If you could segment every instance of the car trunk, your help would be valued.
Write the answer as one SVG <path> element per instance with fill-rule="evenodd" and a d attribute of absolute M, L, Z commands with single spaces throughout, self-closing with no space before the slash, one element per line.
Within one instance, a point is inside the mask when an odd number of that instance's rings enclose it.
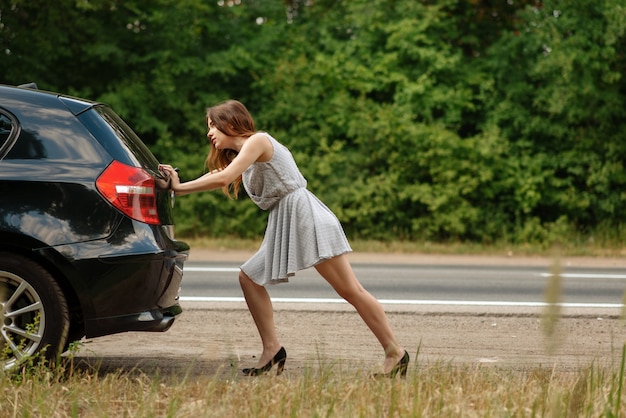
<path fill-rule="evenodd" d="M 77 115 L 79 119 L 90 131 L 95 138 L 105 149 L 111 155 L 113 159 L 128 166 L 141 168 L 153 178 L 156 198 L 156 207 L 158 211 L 158 216 L 162 225 L 174 225 L 173 210 L 174 199 L 169 187 L 170 180 L 158 170 L 159 162 L 154 155 L 129 126 L 112 110 L 108 106 L 97 104 L 84 109 Z"/>

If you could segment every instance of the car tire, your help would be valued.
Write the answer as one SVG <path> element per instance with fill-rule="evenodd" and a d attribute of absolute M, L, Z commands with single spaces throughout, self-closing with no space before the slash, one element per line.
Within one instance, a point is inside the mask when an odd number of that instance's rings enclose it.
<path fill-rule="evenodd" d="M 11 369 L 26 359 L 33 358 L 38 361 L 42 360 L 55 361 L 66 344 L 70 324 L 67 303 L 62 291 L 58 284 L 50 273 L 40 265 L 25 257 L 7 252 L 0 252 L 0 363 L 5 371 Z"/>

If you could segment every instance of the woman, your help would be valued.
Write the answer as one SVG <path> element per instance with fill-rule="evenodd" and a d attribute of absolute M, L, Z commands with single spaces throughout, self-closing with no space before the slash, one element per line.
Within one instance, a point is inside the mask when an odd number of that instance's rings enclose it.
<path fill-rule="evenodd" d="M 208 137 L 212 146 L 206 160 L 209 172 L 194 180 L 181 183 L 177 172 L 169 165 L 162 165 L 161 169 L 171 177 L 171 186 L 176 195 L 182 195 L 221 188 L 227 196 L 236 196 L 242 183 L 251 199 L 263 210 L 269 210 L 268 224 L 260 250 L 241 266 L 239 280 L 247 304 L 261 338 L 263 350 L 256 367 L 243 369 L 245 375 L 257 375 L 269 372 L 275 364 L 279 375 L 282 371 L 286 360 L 286 352 L 279 342 L 275 330 L 272 304 L 265 285 L 286 281 L 298 271 L 313 266 L 340 296 L 352 304 L 383 347 L 385 354 L 382 373 L 376 375 L 386 377 L 405 376 L 410 356 L 397 342 L 384 311 L 379 302 L 361 286 L 352 269 L 346 255 L 351 249 L 339 222 L 333 213 L 306 188 L 306 181 L 300 172 L 289 150 L 265 132 L 256 132 L 253 119 L 244 105 L 236 100 L 229 100 L 207 110 Z"/>

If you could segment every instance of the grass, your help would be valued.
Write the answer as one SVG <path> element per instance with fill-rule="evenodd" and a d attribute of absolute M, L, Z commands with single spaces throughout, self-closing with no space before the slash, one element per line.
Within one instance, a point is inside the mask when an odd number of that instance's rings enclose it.
<path fill-rule="evenodd" d="M 296 375 L 268 376 L 253 378 L 225 375 L 219 371 L 213 376 L 199 376 L 192 370 L 171 376 L 150 375 L 137 370 L 121 370 L 105 373 L 78 367 L 71 362 L 54 368 L 34 367 L 0 379 L 0 412 L 3 417 L 315 417 L 616 417 L 626 416 L 626 405 L 622 398 L 626 345 L 620 361 L 604 366 L 593 364 L 575 371 L 560 371 L 544 368 L 518 370 L 481 365 L 454 365 L 442 363 L 411 366 L 407 378 L 376 380 L 356 369 L 323 366 L 306 368 Z"/>

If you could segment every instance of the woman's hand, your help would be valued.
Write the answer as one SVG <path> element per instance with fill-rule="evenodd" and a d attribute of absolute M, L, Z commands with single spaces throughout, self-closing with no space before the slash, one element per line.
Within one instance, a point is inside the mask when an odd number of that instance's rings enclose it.
<path fill-rule="evenodd" d="M 158 168 L 164 175 L 170 179 L 170 189 L 176 192 L 178 187 L 180 184 L 180 180 L 178 174 L 178 170 L 170 165 L 166 164 L 159 164 Z"/>

